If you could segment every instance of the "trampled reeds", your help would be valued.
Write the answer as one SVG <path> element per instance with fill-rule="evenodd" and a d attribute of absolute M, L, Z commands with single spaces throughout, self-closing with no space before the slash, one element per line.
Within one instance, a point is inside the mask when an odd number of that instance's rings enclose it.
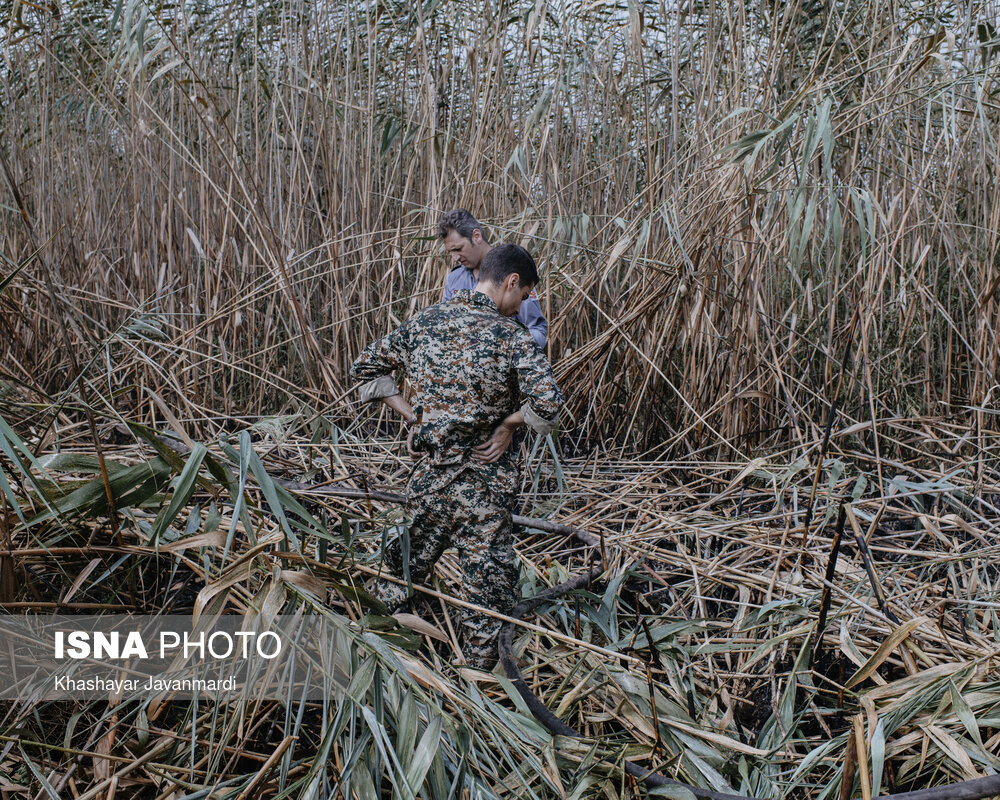
<path fill-rule="evenodd" d="M 103 505 L 104 485 L 84 431 L 31 465 L 24 444 L 5 427 L 1 443 L 20 465 L 7 474 L 27 489 L 5 517 L 11 551 L 0 553 L 0 565 L 10 573 L 2 605 L 13 612 L 184 614 L 305 612 L 339 618 L 345 633 L 336 665 L 314 664 L 331 685 L 321 699 L 301 697 L 293 685 L 285 703 L 242 693 L 224 703 L 134 692 L 82 704 L 31 701 L 30 683 L 21 686 L 22 702 L 4 704 L 0 718 L 0 785 L 12 791 L 44 789 L 43 778 L 59 797 L 72 785 L 82 797 L 106 796 L 112 784 L 133 797 L 487 797 L 628 797 L 642 791 L 619 770 L 623 757 L 695 786 L 761 798 L 871 796 L 995 774 L 1000 724 L 995 470 L 976 486 L 970 465 L 946 461 L 939 472 L 889 474 L 885 495 L 872 488 L 874 477 L 832 458 L 823 463 L 813 525 L 802 545 L 811 475 L 801 464 L 762 459 L 749 464 L 552 457 L 536 447 L 522 492 L 526 514 L 552 514 L 602 538 L 600 549 L 529 528 L 518 540 L 527 595 L 606 560 L 607 570 L 590 588 L 553 601 L 515 630 L 515 651 L 528 684 L 549 708 L 585 736 L 578 740 L 549 735 L 532 717 L 509 682 L 456 670 L 452 590 L 459 573 L 454 555 L 445 554 L 430 592 L 418 588 L 412 614 L 393 623 L 363 589 L 378 569 L 380 540 L 399 515 L 392 503 L 332 497 L 322 487 L 349 486 L 362 474 L 369 489 L 396 489 L 406 466 L 399 445 L 375 445 L 334 427 L 319 445 L 287 437 L 290 423 L 275 423 L 208 446 L 174 444 L 133 426 L 144 446 L 111 447 L 104 453 L 115 484 L 116 517 Z M 290 496 L 271 480 L 281 473 L 319 486 Z M 157 492 L 139 491 L 151 479 Z"/>

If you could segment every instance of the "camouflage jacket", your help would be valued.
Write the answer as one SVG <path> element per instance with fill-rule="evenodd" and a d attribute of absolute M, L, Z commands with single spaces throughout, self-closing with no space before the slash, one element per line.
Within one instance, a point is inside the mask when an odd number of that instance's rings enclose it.
<path fill-rule="evenodd" d="M 502 316 L 493 301 L 482 292 L 458 291 L 451 300 L 423 309 L 390 334 L 366 348 L 351 367 L 351 378 L 360 383 L 361 399 L 368 402 L 401 393 L 391 374 L 400 369 L 412 385 L 412 403 L 417 422 L 413 440 L 416 449 L 428 452 L 432 464 L 440 466 L 467 463 L 470 449 L 486 441 L 501 421 L 520 408 L 528 426 L 539 433 L 551 433 L 563 401 L 546 356 L 537 349 L 526 329 L 513 319 Z M 510 447 L 497 464 L 512 467 L 514 447 Z"/>

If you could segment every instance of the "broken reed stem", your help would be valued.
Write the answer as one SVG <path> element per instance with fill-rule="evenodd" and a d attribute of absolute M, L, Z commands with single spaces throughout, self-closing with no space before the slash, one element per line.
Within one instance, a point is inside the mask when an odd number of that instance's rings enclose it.
<path fill-rule="evenodd" d="M 825 575 L 825 581 L 821 598 L 818 620 L 816 626 L 815 640 L 812 658 L 813 662 L 817 660 L 822 650 L 822 638 L 825 630 L 827 618 L 832 597 L 830 587 L 835 581 L 837 563 L 839 556 L 846 517 L 845 510 L 845 505 L 842 501 L 839 505 L 838 516 Z"/>
<path fill-rule="evenodd" d="M 873 559 L 864 535 L 860 528 L 853 510 L 848 506 L 846 510 L 847 517 L 850 523 L 862 562 L 869 579 L 871 587 L 880 611 L 895 624 L 900 624 L 900 620 L 888 606 L 884 594 L 880 579 L 875 570 Z"/>
<path fill-rule="evenodd" d="M 852 729 L 856 752 L 856 759 L 861 787 L 863 800 L 872 800 L 872 789 L 870 781 L 868 766 L 868 751 L 864 728 L 863 715 L 858 714 L 852 717 Z"/>
<path fill-rule="evenodd" d="M 292 735 L 288 735 L 281 741 L 267 760 L 260 768 L 252 780 L 237 796 L 236 800 L 246 800 L 257 796 L 254 794 L 265 780 L 273 768 L 284 754 L 287 749 L 298 739 L 298 736 Z"/>
<path fill-rule="evenodd" d="M 856 771 L 857 757 L 855 737 L 856 737 L 855 729 L 853 724 L 849 727 L 847 742 L 844 751 L 844 760 L 839 795 L 839 800 L 850 800 Z"/>

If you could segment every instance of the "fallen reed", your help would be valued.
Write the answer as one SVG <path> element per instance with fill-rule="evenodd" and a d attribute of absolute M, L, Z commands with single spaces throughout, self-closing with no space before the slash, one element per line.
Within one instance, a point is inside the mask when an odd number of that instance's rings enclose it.
<path fill-rule="evenodd" d="M 1000 472 L 976 477 L 966 459 L 943 460 L 937 471 L 901 467 L 879 491 L 875 474 L 832 457 L 823 463 L 814 519 L 804 547 L 802 534 L 812 472 L 784 458 L 733 463 L 555 456 L 543 446 L 534 448 L 522 484 L 523 513 L 583 526 L 603 547 L 586 547 L 572 538 L 527 528 L 517 541 L 526 595 L 604 562 L 608 568 L 592 586 L 547 604 L 515 632 L 514 644 L 526 682 L 549 708 L 585 736 L 580 741 L 551 736 L 532 718 L 509 683 L 456 669 L 452 590 L 460 572 L 453 553 L 443 556 L 432 585 L 418 590 L 412 614 L 389 619 L 364 589 L 377 570 L 383 528 L 398 521 L 398 505 L 330 495 L 329 488 L 397 489 L 407 466 L 400 441 L 374 443 L 333 425 L 319 444 L 290 434 L 297 422 L 288 418 L 191 450 L 133 425 L 138 443 L 106 448 L 115 490 L 115 515 L 100 505 L 105 487 L 84 427 L 30 465 L 23 440 L 4 432 L 3 449 L 18 456 L 8 475 L 26 488 L 6 509 L 0 602 L 10 611 L 81 613 L 101 608 L 140 613 L 300 611 L 337 617 L 347 632 L 338 664 L 349 665 L 322 700 L 254 703 L 249 696 L 219 703 L 151 702 L 146 692 L 96 703 L 6 703 L 0 711 L 0 786 L 16 792 L 72 788 L 82 796 L 101 796 L 115 780 L 134 797 L 373 797 L 381 791 L 427 797 L 628 797 L 641 792 L 614 765 L 625 758 L 695 786 L 763 798 L 873 796 L 994 774 L 1000 737 L 996 541 Z M 839 559 L 829 568 L 835 519 L 848 519 Z M 319 487 L 275 494 L 273 476 Z M 136 489 L 156 471 L 156 492 L 139 497 Z M 949 432 L 926 419 L 927 427 L 947 440 Z"/>

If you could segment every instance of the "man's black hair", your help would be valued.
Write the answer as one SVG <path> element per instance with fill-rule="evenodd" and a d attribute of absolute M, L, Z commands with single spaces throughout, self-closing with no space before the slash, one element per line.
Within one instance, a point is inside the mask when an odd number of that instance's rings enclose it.
<path fill-rule="evenodd" d="M 438 222 L 438 237 L 443 240 L 453 230 L 463 237 L 471 240 L 474 230 L 479 229 L 484 241 L 488 241 L 486 228 L 465 209 L 455 209 L 445 213 Z"/>
<path fill-rule="evenodd" d="M 505 243 L 492 248 L 485 256 L 479 268 L 479 280 L 489 282 L 495 285 L 501 285 L 511 273 L 517 273 L 520 286 L 534 286 L 540 281 L 535 261 L 525 248 L 515 244 Z"/>

